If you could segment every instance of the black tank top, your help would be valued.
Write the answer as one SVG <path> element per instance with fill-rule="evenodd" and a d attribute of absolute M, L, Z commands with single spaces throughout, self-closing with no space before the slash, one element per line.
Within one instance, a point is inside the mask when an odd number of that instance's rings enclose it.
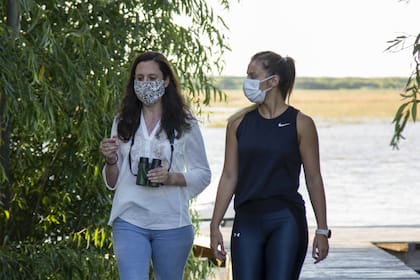
<path fill-rule="evenodd" d="M 279 116 L 272 119 L 266 119 L 262 117 L 256 109 L 246 114 L 239 125 L 236 133 L 238 144 L 238 180 L 235 192 L 234 207 L 237 211 L 241 206 L 248 205 L 259 210 L 263 208 L 268 209 L 275 209 L 290 206 L 304 206 L 304 202 L 301 195 L 298 192 L 300 174 L 302 162 L 299 150 L 296 122 L 298 110 L 290 106 Z"/>

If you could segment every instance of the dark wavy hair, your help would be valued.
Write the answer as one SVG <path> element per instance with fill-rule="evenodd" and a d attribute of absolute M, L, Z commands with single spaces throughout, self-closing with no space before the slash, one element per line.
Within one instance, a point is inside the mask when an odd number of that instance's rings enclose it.
<path fill-rule="evenodd" d="M 264 68 L 270 76 L 277 74 L 280 78 L 279 88 L 283 99 L 290 98 L 294 85 L 295 81 L 295 65 L 294 60 L 290 57 L 286 56 L 282 57 L 282 56 L 274 52 L 270 51 L 265 51 L 254 54 L 251 59 L 251 61 L 257 60 L 261 62 Z"/>
<path fill-rule="evenodd" d="M 153 51 L 147 51 L 136 57 L 131 67 L 130 74 L 123 99 L 117 116 L 118 124 L 117 132 L 120 140 L 127 141 L 133 136 L 139 125 L 141 112 L 143 105 L 138 99 L 134 91 L 135 69 L 139 63 L 147 61 L 154 61 L 158 64 L 163 76 L 164 80 L 169 78 L 169 84 L 165 89 L 165 93 L 162 97 L 162 107 L 161 127 L 157 135 L 163 130 L 169 136 L 175 130 L 177 133 L 177 138 L 181 137 L 183 133 L 191 128 L 190 120 L 193 118 L 189 107 L 182 96 L 178 79 L 169 62 L 163 54 Z"/>

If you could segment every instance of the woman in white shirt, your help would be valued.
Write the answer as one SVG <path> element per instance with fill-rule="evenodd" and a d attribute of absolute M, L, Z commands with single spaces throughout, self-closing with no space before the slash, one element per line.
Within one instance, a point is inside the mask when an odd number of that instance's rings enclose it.
<path fill-rule="evenodd" d="M 111 137 L 103 140 L 100 146 L 106 163 L 102 173 L 107 187 L 115 192 L 109 223 L 113 229 L 113 244 L 121 279 L 149 279 L 149 264 L 152 259 L 155 279 L 182 279 L 185 264 L 192 246 L 194 234 L 189 211 L 189 200 L 204 190 L 210 183 L 211 175 L 199 126 L 182 97 L 178 80 L 169 62 L 161 53 L 148 51 L 138 56 L 133 63 L 125 94 L 119 111 L 114 120 L 111 131 Z M 153 158 L 161 161 L 158 168 L 149 167 Z M 147 167 L 143 164 L 138 174 L 139 160 L 143 157 Z M 141 177 L 141 170 L 146 171 L 147 177 Z"/>

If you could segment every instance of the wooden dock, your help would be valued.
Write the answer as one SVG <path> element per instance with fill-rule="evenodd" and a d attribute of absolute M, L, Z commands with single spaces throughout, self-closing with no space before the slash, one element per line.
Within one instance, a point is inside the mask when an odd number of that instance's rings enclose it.
<path fill-rule="evenodd" d="M 301 275 L 301 279 L 310 280 L 333 279 L 401 279 L 420 279 L 420 275 L 410 268 L 397 258 L 378 248 L 373 247 L 369 248 L 332 248 L 327 261 L 314 265 L 312 259 L 308 254 L 303 267 Z"/>
<path fill-rule="evenodd" d="M 310 228 L 310 233 L 309 250 L 302 271 L 300 279 L 305 280 L 346 279 L 369 279 L 386 280 L 397 279 L 401 280 L 416 279 L 420 279 L 420 275 L 398 258 L 373 244 L 377 242 L 415 242 L 420 243 L 420 227 L 343 227 L 341 228 L 333 228 L 333 236 L 330 242 L 330 252 L 328 258 L 320 263 L 314 265 L 311 255 L 312 238 L 314 229 Z M 229 267 L 215 269 L 215 277 L 210 280 L 228 280 L 232 279 L 229 272 Z M 230 238 L 231 227 L 228 225 L 222 228 L 222 232 L 225 242 L 225 247 L 229 252 L 230 248 L 229 240 Z M 201 235 L 207 233 L 208 228 L 201 227 Z"/>

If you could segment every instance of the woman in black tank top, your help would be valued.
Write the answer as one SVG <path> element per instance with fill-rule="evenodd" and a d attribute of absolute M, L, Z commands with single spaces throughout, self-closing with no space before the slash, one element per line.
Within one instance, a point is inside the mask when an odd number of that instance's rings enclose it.
<path fill-rule="evenodd" d="M 271 51 L 256 53 L 251 59 L 243 86 L 244 93 L 249 100 L 255 104 L 234 115 L 229 119 L 226 132 L 225 163 L 218 187 L 216 201 L 210 228 L 211 244 L 215 257 L 224 261 L 226 254 L 219 226 L 233 195 L 234 199 L 235 218 L 231 238 L 231 246 L 233 278 L 241 280 L 270 279 L 298 279 L 306 255 L 308 243 L 308 234 L 304 200 L 298 192 L 300 174 L 302 165 L 305 172 L 306 183 L 316 217 L 317 227 L 314 239 L 312 255 L 316 264 L 327 257 L 329 248 L 328 239 L 331 233 L 327 225 L 325 193 L 320 168 L 318 138 L 315 124 L 311 118 L 286 103 L 293 89 L 295 78 L 295 69 L 294 60 L 289 57 L 283 57 Z"/>

